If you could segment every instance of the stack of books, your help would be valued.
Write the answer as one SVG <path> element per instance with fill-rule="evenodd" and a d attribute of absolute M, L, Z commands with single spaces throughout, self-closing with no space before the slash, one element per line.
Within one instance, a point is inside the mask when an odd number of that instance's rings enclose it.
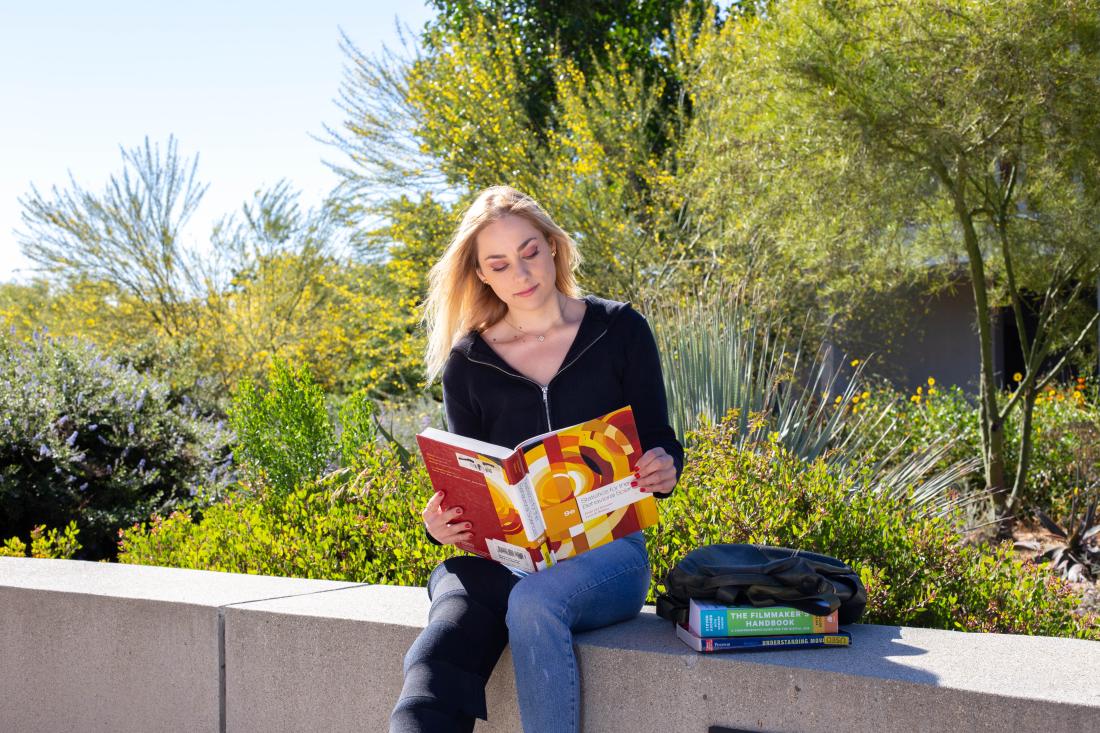
<path fill-rule="evenodd" d="M 823 616 L 816 616 L 793 608 L 781 606 L 762 607 L 725 605 L 691 599 L 689 609 L 689 619 L 687 625 L 677 625 L 677 636 L 689 647 L 700 652 L 706 652 L 851 646 L 850 633 L 839 630 L 836 612 Z"/>

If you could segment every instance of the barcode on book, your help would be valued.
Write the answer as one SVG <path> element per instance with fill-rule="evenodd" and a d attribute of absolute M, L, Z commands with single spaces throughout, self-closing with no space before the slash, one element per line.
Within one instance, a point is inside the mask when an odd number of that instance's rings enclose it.
<path fill-rule="evenodd" d="M 535 568 L 530 554 L 527 550 L 493 538 L 485 538 L 491 558 L 504 565 L 528 572 L 535 572 Z"/>
<path fill-rule="evenodd" d="M 480 458 L 473 457 L 460 453 L 455 453 L 456 459 L 459 466 L 479 473 L 497 478 L 498 481 L 503 479 L 503 472 L 500 466 L 490 461 Z"/>

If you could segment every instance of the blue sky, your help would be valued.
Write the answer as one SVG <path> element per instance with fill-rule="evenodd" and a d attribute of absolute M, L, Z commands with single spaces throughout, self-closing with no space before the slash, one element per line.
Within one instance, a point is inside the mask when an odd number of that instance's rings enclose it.
<path fill-rule="evenodd" d="M 254 191 L 285 177 L 303 192 L 302 204 L 314 206 L 337 181 L 321 160 L 339 161 L 339 152 L 310 138 L 310 133 L 323 138 L 323 125 L 337 126 L 343 118 L 335 103 L 345 62 L 337 46 L 341 27 L 364 53 L 398 45 L 395 18 L 418 31 L 432 15 L 421 0 L 341 0 L 310 3 L 267 0 L 174 3 L 119 0 L 18 3 L 8 0 L 0 14 L 0 203 L 0 281 L 28 280 L 30 263 L 22 258 L 13 230 L 21 228 L 19 199 L 35 184 L 44 194 L 54 185 L 67 186 L 69 170 L 81 186 L 96 192 L 122 165 L 119 147 L 138 147 L 146 136 L 163 146 L 170 134 L 176 136 L 181 156 L 199 156 L 198 179 L 210 184 L 201 206 L 185 231 L 185 239 L 197 244 L 205 240 L 214 221 L 240 206 Z"/>

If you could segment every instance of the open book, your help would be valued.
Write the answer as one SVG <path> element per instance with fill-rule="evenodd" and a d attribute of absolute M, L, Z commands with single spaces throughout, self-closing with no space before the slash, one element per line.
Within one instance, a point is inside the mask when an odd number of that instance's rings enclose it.
<path fill-rule="evenodd" d="M 506 448 L 429 427 L 416 436 L 434 489 L 444 492 L 443 509 L 462 506 L 462 519 L 472 523 L 472 539 L 456 546 L 511 567 L 532 572 L 657 523 L 656 501 L 652 494 L 631 486 L 636 464 L 642 453 L 632 409 L 628 405 L 593 420 L 527 439 L 515 448 Z"/>

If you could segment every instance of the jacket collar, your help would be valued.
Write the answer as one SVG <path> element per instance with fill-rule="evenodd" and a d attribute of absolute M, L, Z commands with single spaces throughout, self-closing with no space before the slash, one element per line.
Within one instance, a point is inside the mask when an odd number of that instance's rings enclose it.
<path fill-rule="evenodd" d="M 575 337 L 562 364 L 568 364 L 594 341 L 602 336 L 623 311 L 630 307 L 629 302 L 621 302 L 604 299 L 594 295 L 586 295 L 583 299 L 588 304 Z M 456 342 L 452 348 L 452 352 L 456 352 L 473 361 L 491 364 L 515 374 L 519 374 L 487 344 L 477 331 L 470 331 Z"/>

